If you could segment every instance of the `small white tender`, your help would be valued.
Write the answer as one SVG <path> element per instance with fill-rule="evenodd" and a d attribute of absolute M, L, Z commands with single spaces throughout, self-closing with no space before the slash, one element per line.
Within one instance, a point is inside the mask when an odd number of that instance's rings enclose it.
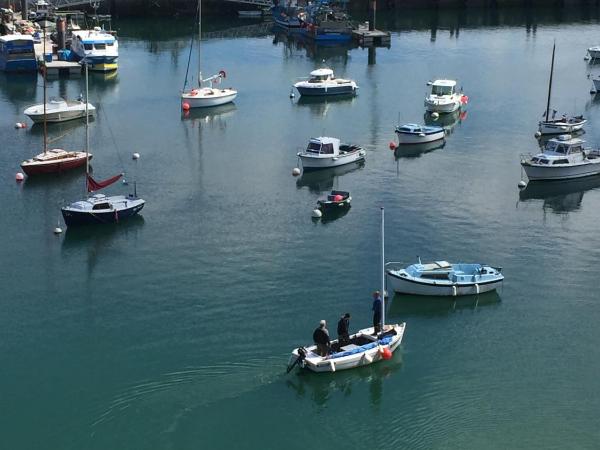
<path fill-rule="evenodd" d="M 86 102 L 82 101 L 67 101 L 63 99 L 51 99 L 46 105 L 42 104 L 34 105 L 24 110 L 24 114 L 28 116 L 34 123 L 44 123 L 44 114 L 47 122 L 52 123 L 56 123 L 85 117 L 86 113 L 91 116 L 94 115 L 96 108 L 89 102 L 86 109 Z"/>
<path fill-rule="evenodd" d="M 307 171 L 335 167 L 359 161 L 364 159 L 366 153 L 364 149 L 356 145 L 340 143 L 340 139 L 329 137 L 319 137 L 315 138 L 311 138 L 306 149 L 302 152 L 298 152 L 297 155 L 300 159 L 304 170 Z"/>
<path fill-rule="evenodd" d="M 425 99 L 424 103 L 425 107 L 428 112 L 447 113 L 451 113 L 459 109 L 463 103 L 467 103 L 467 97 L 461 93 L 456 92 L 456 87 L 457 83 L 455 80 L 441 79 L 431 83 L 431 92 Z"/>

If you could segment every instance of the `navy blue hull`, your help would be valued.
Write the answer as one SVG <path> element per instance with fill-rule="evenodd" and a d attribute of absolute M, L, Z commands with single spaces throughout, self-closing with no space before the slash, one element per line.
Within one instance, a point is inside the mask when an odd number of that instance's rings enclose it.
<path fill-rule="evenodd" d="M 117 223 L 135 215 L 143 208 L 144 204 L 140 204 L 130 208 L 107 212 L 95 213 L 84 211 L 61 210 L 65 223 L 67 227 L 97 224 Z"/>
<path fill-rule="evenodd" d="M 350 86 L 342 86 L 344 87 L 321 88 L 310 88 L 298 87 L 297 89 L 301 96 L 313 96 L 336 95 L 345 95 L 352 94 L 356 91 Z"/>

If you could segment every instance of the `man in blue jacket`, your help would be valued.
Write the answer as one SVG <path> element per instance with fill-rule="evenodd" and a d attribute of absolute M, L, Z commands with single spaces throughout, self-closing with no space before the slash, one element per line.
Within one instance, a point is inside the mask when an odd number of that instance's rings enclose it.
<path fill-rule="evenodd" d="M 378 290 L 373 293 L 373 302 L 372 306 L 373 316 L 373 320 L 374 334 L 378 334 L 381 330 L 382 310 L 382 303 L 380 293 Z"/>

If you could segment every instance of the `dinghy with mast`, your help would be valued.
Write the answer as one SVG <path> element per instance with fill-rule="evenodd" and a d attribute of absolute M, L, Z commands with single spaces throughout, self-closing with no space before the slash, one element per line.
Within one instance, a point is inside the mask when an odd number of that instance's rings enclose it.
<path fill-rule="evenodd" d="M 122 173 L 102 181 L 96 181 L 90 176 L 89 161 L 86 165 L 86 192 L 93 194 L 84 200 L 77 201 L 67 206 L 61 208 L 61 213 L 67 227 L 83 225 L 113 223 L 117 223 L 127 218 L 137 214 L 145 206 L 145 201 L 137 196 L 136 182 L 134 180 L 134 193 L 126 196 L 122 195 L 110 196 L 94 193 L 101 189 L 106 188 L 120 179 L 123 175 Z M 89 136 L 88 117 L 86 114 L 86 155 L 89 150 Z M 88 95 L 88 67 L 84 59 L 86 82 L 86 104 Z"/>
<path fill-rule="evenodd" d="M 40 63 L 42 68 L 43 88 L 43 104 L 42 108 L 43 138 L 43 152 L 21 163 L 22 170 L 29 176 L 43 174 L 58 173 L 81 167 L 93 156 L 87 152 L 75 151 L 67 151 L 63 149 L 48 149 L 47 114 L 47 78 L 46 61 Z M 43 52 L 46 53 L 46 30 L 44 30 L 44 48 Z"/>
<path fill-rule="evenodd" d="M 198 4 L 197 8 L 198 12 L 198 87 L 186 90 L 188 79 L 188 71 L 186 71 L 186 76 L 183 91 L 181 95 L 182 108 L 185 110 L 192 108 L 211 107 L 217 106 L 232 102 L 237 96 L 237 91 L 231 88 L 215 88 L 215 85 L 220 84 L 226 77 L 226 72 L 222 70 L 217 74 L 205 79 L 202 78 L 201 65 L 201 0 L 198 0 Z M 203 87 L 207 82 L 211 86 Z M 191 57 L 191 47 L 190 49 L 190 59 Z M 189 68 L 189 58 L 188 60 L 188 70 Z"/>
<path fill-rule="evenodd" d="M 386 359 L 390 359 L 400 344 L 404 334 L 406 323 L 385 325 L 385 289 L 384 220 L 384 209 L 382 206 L 381 211 L 381 270 L 382 330 L 378 334 L 374 327 L 365 328 L 349 336 L 349 340 L 342 345 L 338 340 L 331 341 L 331 353 L 325 357 L 318 354 L 316 345 L 297 348 L 293 350 L 289 360 L 287 370 L 288 374 L 296 366 L 316 372 L 334 372 L 358 367 L 371 364 Z"/>
<path fill-rule="evenodd" d="M 571 116 L 563 115 L 559 118 L 555 118 L 556 111 L 554 109 L 552 117 L 550 117 L 550 106 L 552 87 L 556 44 L 554 43 L 553 47 L 548 91 L 547 104 L 546 110 L 544 116 L 544 120 L 540 121 L 538 127 L 538 131 L 540 135 L 557 134 L 569 134 L 581 130 L 587 121 L 582 115 L 576 116 Z"/>

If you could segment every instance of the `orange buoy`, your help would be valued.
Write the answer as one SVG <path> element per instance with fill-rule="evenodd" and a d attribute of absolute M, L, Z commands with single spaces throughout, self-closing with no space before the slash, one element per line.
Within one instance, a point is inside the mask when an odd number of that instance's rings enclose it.
<path fill-rule="evenodd" d="M 183 102 L 182 105 L 182 109 L 185 111 L 189 111 L 190 107 L 190 104 L 186 102 Z"/>
<path fill-rule="evenodd" d="M 18 182 L 20 182 L 24 180 L 24 174 L 20 172 L 17 172 L 15 176 L 15 180 Z"/>
<path fill-rule="evenodd" d="M 389 149 L 392 150 L 392 151 L 396 149 L 397 145 L 392 141 L 389 144 Z"/>
<path fill-rule="evenodd" d="M 392 353 L 389 347 L 385 347 L 382 352 L 382 357 L 384 360 L 388 360 L 392 358 Z"/>

